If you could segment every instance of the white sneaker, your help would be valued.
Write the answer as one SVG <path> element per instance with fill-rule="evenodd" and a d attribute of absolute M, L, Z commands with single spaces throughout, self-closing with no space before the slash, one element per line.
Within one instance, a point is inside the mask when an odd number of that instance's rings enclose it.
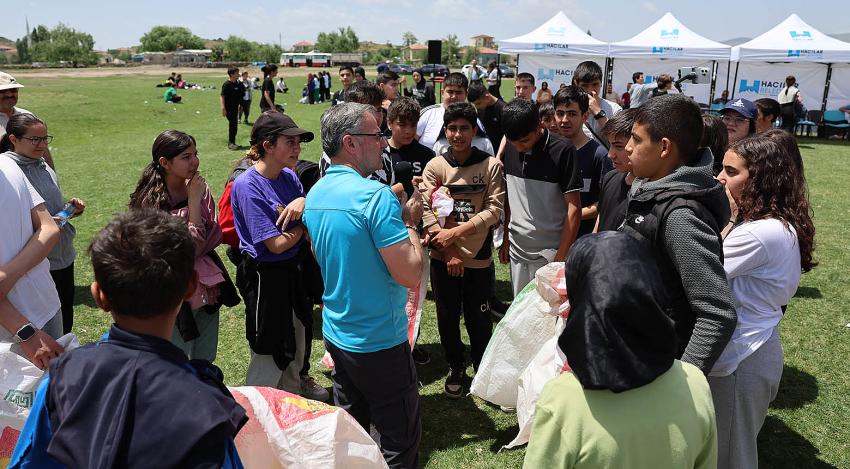
<path fill-rule="evenodd" d="M 327 390 L 317 383 L 313 377 L 309 376 L 301 377 L 300 390 L 300 395 L 309 399 L 320 401 L 324 402 L 328 400 L 330 396 Z"/>

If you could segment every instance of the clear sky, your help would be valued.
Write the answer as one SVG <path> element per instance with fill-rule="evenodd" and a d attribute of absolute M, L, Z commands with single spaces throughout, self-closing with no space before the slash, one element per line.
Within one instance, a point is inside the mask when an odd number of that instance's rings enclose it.
<path fill-rule="evenodd" d="M 205 38 L 226 37 L 233 34 L 258 42 L 277 42 L 280 33 L 284 47 L 305 39 L 315 43 L 317 33 L 351 25 L 361 40 L 400 43 L 404 31 L 412 31 L 420 41 L 442 38 L 449 34 L 457 34 L 462 44 L 467 44 L 471 35 L 486 34 L 503 39 L 527 33 L 562 9 L 581 29 L 590 29 L 593 36 L 605 41 L 623 40 L 639 32 L 669 11 L 696 32 L 711 39 L 722 41 L 738 37 L 754 37 L 766 31 L 792 13 L 796 13 L 811 25 L 827 34 L 850 33 L 850 2 L 846 0 L 737 0 L 696 1 L 624 0 L 332 0 L 281 1 L 261 0 L 238 1 L 208 0 L 202 2 L 143 2 L 73 0 L 3 0 L 0 36 L 16 39 L 25 35 L 25 15 L 29 18 L 30 27 L 41 24 L 51 27 L 60 22 L 93 35 L 97 50 L 137 45 L 140 37 L 154 25 L 164 24 L 188 26 L 195 34 Z"/>

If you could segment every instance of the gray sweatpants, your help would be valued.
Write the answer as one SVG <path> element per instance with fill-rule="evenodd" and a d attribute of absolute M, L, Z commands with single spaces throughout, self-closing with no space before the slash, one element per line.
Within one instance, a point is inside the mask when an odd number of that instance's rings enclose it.
<path fill-rule="evenodd" d="M 289 363 L 285 370 L 280 370 L 274 360 L 273 356 L 257 354 L 251 351 L 251 358 L 246 377 L 246 385 L 272 387 L 296 394 L 302 393 L 300 387 L 301 381 L 300 373 L 305 359 L 305 348 L 306 342 L 304 325 L 292 312 L 296 346 L 295 355 L 293 361 Z"/>
<path fill-rule="evenodd" d="M 513 293 L 514 297 L 534 279 L 536 271 L 540 268 L 547 265 L 549 262 L 546 258 L 541 257 L 533 261 L 521 261 L 511 257 L 510 260 L 510 268 Z"/>
<path fill-rule="evenodd" d="M 783 352 L 777 328 L 768 341 L 752 354 L 741 362 L 735 372 L 726 377 L 708 377 L 715 408 L 718 440 L 718 469 L 754 469 L 758 467 L 757 436 L 764 422 L 769 404 L 776 398 L 783 369 Z"/>

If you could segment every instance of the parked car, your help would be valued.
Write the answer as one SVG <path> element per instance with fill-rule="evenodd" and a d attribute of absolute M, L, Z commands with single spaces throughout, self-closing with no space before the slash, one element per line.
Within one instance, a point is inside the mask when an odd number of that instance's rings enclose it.
<path fill-rule="evenodd" d="M 445 77 L 449 74 L 450 70 L 446 65 L 440 64 L 426 64 L 421 67 L 422 73 L 425 78 L 430 78 L 432 74 L 436 77 Z"/>
<path fill-rule="evenodd" d="M 515 78 L 515 72 L 511 67 L 506 64 L 500 64 L 499 67 L 501 74 L 503 78 Z"/>
<path fill-rule="evenodd" d="M 413 69 L 413 68 L 410 64 L 400 63 L 401 64 L 397 64 L 398 70 L 393 70 L 397 73 L 401 75 L 412 75 Z"/>

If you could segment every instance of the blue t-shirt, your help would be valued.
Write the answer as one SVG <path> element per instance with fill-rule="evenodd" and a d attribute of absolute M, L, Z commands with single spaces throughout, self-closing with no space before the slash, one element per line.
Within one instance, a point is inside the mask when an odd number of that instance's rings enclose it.
<path fill-rule="evenodd" d="M 236 178 L 231 190 L 231 203 L 236 231 L 240 240 L 240 251 L 260 262 L 273 262 L 285 260 L 295 257 L 298 253 L 300 242 L 285 252 L 278 254 L 271 253 L 264 244 L 265 240 L 281 235 L 281 229 L 274 225 L 281 211 L 293 200 L 304 196 L 303 188 L 296 174 L 288 168 L 284 168 L 277 179 L 271 180 L 258 173 L 255 167 L 252 167 Z M 290 222 L 288 230 L 299 222 Z"/>
<path fill-rule="evenodd" d="M 303 220 L 309 232 L 324 281 L 323 335 L 326 340 L 343 350 L 359 353 L 375 352 L 396 346 L 407 340 L 407 318 L 405 310 L 407 290 L 393 279 L 378 250 L 408 239 L 408 234 L 401 217 L 401 210 L 397 198 L 387 185 L 364 178 L 353 169 L 340 165 L 331 165 L 323 178 L 313 186 L 307 199 Z"/>
<path fill-rule="evenodd" d="M 582 178 L 581 201 L 582 207 L 586 207 L 599 202 L 602 179 L 605 174 L 613 169 L 613 165 L 604 146 L 591 139 L 576 152 L 579 165 L 580 177 Z M 580 236 L 591 233 L 595 225 L 596 219 L 582 220 L 579 229 L 578 236 Z"/>

